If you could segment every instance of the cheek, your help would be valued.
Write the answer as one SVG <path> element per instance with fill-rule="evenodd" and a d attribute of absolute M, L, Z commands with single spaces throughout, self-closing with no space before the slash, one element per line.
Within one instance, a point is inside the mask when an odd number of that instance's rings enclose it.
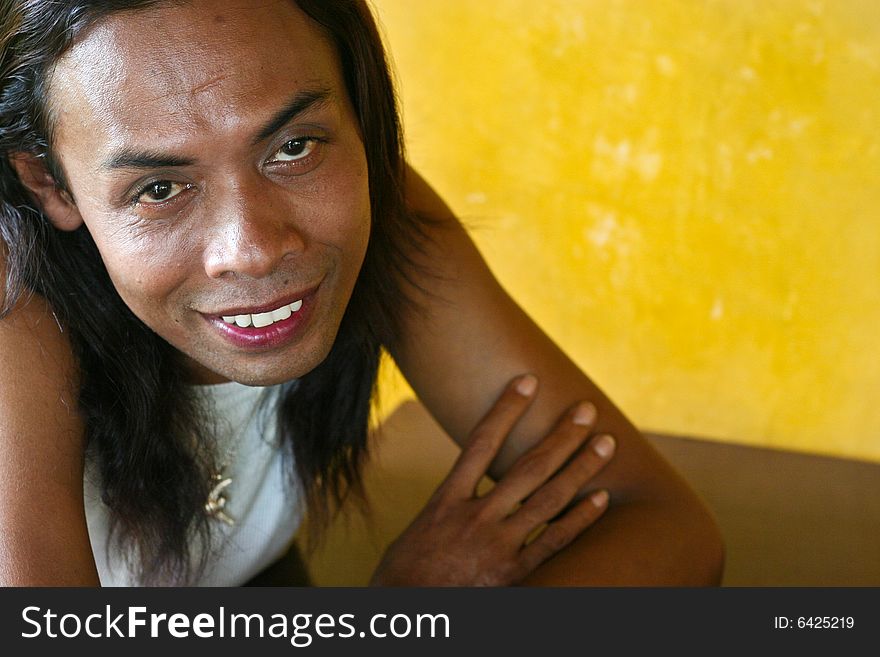
<path fill-rule="evenodd" d="M 355 275 L 359 270 L 369 239 L 371 227 L 371 207 L 366 162 L 360 157 L 349 157 L 345 164 L 328 167 L 332 175 L 322 176 L 310 192 L 306 206 L 312 210 L 312 239 L 336 252 L 342 260 L 341 264 L 346 279 L 352 279 L 352 269 Z"/>
<path fill-rule="evenodd" d="M 368 178 L 365 161 L 363 161 L 357 171 L 344 182 L 352 192 L 348 197 L 348 206 L 344 211 L 344 216 L 352 218 L 342 229 L 344 233 L 340 238 L 346 241 L 353 255 L 360 255 L 361 259 L 366 249 L 370 234 L 372 220 Z"/>
<path fill-rule="evenodd" d="M 360 271 L 369 241 L 372 221 L 370 208 L 369 195 L 365 194 L 363 198 L 359 199 L 356 207 L 352 208 L 352 215 L 353 219 L 344 229 L 345 233 L 339 238 L 345 242 L 346 259 L 351 265 L 348 272 L 352 286 Z"/>
<path fill-rule="evenodd" d="M 170 240 L 159 231 L 133 230 L 129 228 L 108 230 L 106 224 L 93 218 L 85 218 L 86 226 L 97 246 L 111 281 L 122 299 L 136 315 L 148 324 L 159 315 L 161 306 L 171 300 L 188 276 L 186 263 L 193 261 L 191 250 L 183 239 Z"/>
<path fill-rule="evenodd" d="M 141 257 L 135 266 L 129 265 L 135 260 L 127 259 L 123 262 L 105 263 L 114 286 L 124 302 L 140 319 L 155 329 L 156 322 L 171 315 L 168 309 L 179 307 L 174 302 L 176 294 L 182 283 L 181 277 L 172 264 L 155 262 Z"/>

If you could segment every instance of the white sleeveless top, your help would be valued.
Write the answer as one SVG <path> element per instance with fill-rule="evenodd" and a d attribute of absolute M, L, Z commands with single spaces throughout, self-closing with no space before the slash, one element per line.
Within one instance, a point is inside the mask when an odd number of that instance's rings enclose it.
<path fill-rule="evenodd" d="M 298 485 L 291 484 L 287 469 L 290 465 L 278 445 L 275 415 L 278 387 L 260 388 L 231 383 L 196 387 L 217 419 L 217 463 L 226 465 L 224 475 L 233 481 L 224 491 L 227 501 L 223 511 L 235 521 L 231 527 L 217 519 L 211 519 L 213 540 L 204 571 L 194 584 L 200 586 L 237 586 L 243 584 L 282 556 L 288 549 L 303 517 L 302 495 Z M 125 555 L 108 549 L 110 511 L 101 500 L 99 473 L 90 460 L 87 464 L 84 480 L 84 500 L 91 546 L 102 586 L 138 586 L 139 578 L 130 569 Z M 271 396 L 262 404 L 264 396 Z M 203 545 L 193 548 L 203 550 Z"/>

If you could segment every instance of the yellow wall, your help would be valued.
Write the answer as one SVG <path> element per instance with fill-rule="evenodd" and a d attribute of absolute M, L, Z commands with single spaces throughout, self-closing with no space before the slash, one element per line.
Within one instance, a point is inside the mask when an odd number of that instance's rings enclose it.
<path fill-rule="evenodd" d="M 870 0 L 375 0 L 399 77 L 411 159 L 473 230 L 473 235 L 504 285 L 641 428 L 880 461 L 880 1 Z"/>

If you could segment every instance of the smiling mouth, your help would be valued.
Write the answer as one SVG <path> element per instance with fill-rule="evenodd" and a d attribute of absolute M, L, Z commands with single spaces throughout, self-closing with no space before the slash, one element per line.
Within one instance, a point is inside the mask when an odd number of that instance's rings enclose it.
<path fill-rule="evenodd" d="M 264 328 L 270 326 L 275 323 L 289 319 L 291 315 L 301 310 L 304 301 L 300 299 L 291 303 L 283 305 L 276 309 L 261 313 L 247 314 L 228 315 L 221 316 L 222 321 L 229 325 L 235 325 L 241 328 Z"/>

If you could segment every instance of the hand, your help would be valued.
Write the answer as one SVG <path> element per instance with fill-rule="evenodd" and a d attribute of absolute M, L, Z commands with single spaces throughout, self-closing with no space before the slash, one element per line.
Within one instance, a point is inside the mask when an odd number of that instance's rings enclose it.
<path fill-rule="evenodd" d="M 455 465 L 415 520 L 388 548 L 370 583 L 376 586 L 503 586 L 516 584 L 595 522 L 608 507 L 608 491 L 597 490 L 578 502 L 576 496 L 611 458 L 615 445 L 612 437 L 601 434 L 585 445 L 597 418 L 594 406 L 584 401 L 564 414 L 546 438 L 520 457 L 487 495 L 477 497 L 476 488 L 507 437 L 532 402 L 538 382 L 531 374 L 514 379 L 484 418 L 477 424 Z M 539 535 L 528 541 L 541 527 Z"/>

